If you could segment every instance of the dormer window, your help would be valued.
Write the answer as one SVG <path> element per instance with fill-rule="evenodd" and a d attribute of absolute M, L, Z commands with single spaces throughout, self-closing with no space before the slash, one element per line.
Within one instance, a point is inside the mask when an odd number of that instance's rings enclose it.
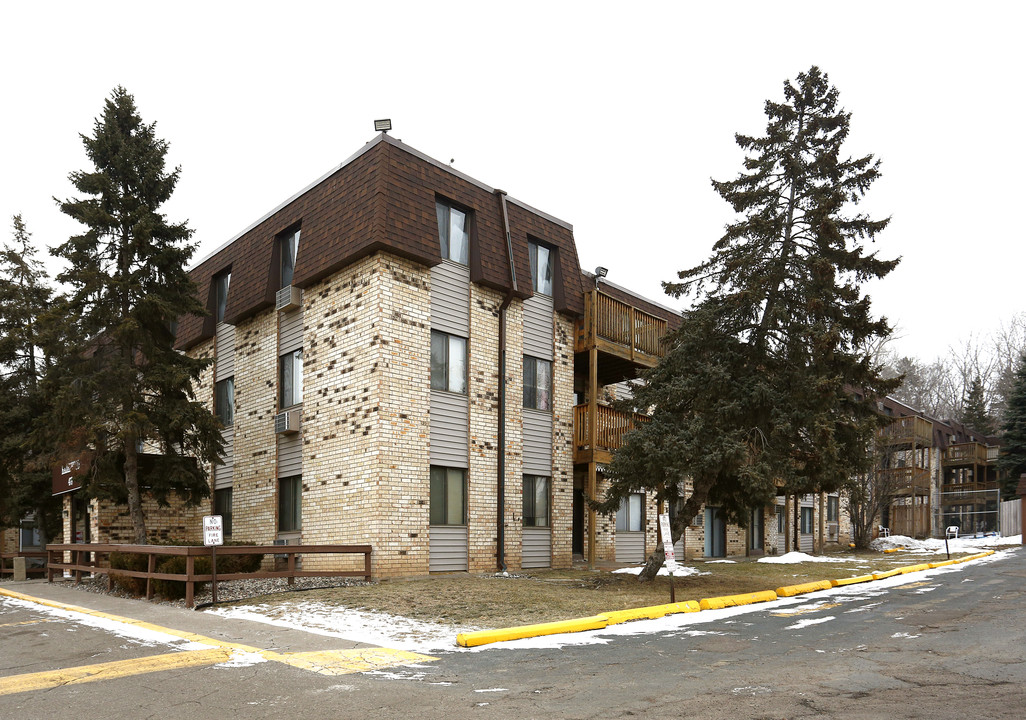
<path fill-rule="evenodd" d="M 280 261 L 280 279 L 282 288 L 293 285 L 294 274 L 300 234 L 299 228 L 286 232 L 278 237 Z"/>
<path fill-rule="evenodd" d="M 230 271 L 225 271 L 214 277 L 215 291 L 215 318 L 217 323 L 223 323 L 224 320 L 231 274 Z"/>
<path fill-rule="evenodd" d="M 467 213 L 442 202 L 436 202 L 436 210 L 442 258 L 465 265 L 468 265 L 469 245 L 469 231 Z"/>
<path fill-rule="evenodd" d="M 529 241 L 529 250 L 533 289 L 535 293 L 551 296 L 553 292 L 553 254 L 549 247 Z"/>

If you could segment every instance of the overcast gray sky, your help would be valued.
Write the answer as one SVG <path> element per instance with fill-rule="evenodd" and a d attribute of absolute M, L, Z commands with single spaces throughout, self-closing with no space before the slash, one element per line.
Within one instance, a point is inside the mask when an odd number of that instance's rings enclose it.
<path fill-rule="evenodd" d="M 853 117 L 848 151 L 853 155 L 873 153 L 883 161 L 883 178 L 871 189 L 865 208 L 894 221 L 877 243 L 882 256 L 902 256 L 898 271 L 870 288 L 876 310 L 898 325 L 897 350 L 929 360 L 973 335 L 985 336 L 1026 308 L 1024 231 L 1019 221 L 1024 193 L 1023 94 L 1023 3 L 869 2 L 725 2 L 719 3 L 485 2 L 92 2 L 4 3 L 2 17 L 0 144 L 0 238 L 10 239 L 10 216 L 20 212 L 38 244 L 59 244 L 77 229 L 51 199 L 74 196 L 67 174 L 88 167 L 78 134 L 90 132 L 112 87 L 121 84 L 134 94 L 141 113 L 171 145 L 170 162 L 183 168 L 178 190 L 165 209 L 172 220 L 189 219 L 202 257 L 354 152 L 373 136 L 373 119 L 391 117 L 396 138 L 573 225 L 582 267 L 608 266 L 610 280 L 674 307 L 680 304 L 662 295 L 660 282 L 704 259 L 732 214 L 709 184 L 738 175 L 742 157 L 733 133 L 761 134 L 765 99 L 780 99 L 783 81 L 816 64 L 828 73 Z"/>

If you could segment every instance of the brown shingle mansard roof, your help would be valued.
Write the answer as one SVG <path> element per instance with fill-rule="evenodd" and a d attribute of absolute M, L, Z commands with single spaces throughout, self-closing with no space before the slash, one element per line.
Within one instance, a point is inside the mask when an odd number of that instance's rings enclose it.
<path fill-rule="evenodd" d="M 214 276 L 230 268 L 232 274 L 225 321 L 234 324 L 274 305 L 278 264 L 276 236 L 294 227 L 302 228 L 293 283 L 305 288 L 366 255 L 383 250 L 432 266 L 441 262 L 435 207 L 436 198 L 471 211 L 471 280 L 505 292 L 511 286 L 500 200 L 493 189 L 382 133 L 317 182 L 290 199 L 202 261 L 190 273 L 209 312 L 214 309 Z M 558 260 L 554 297 L 556 310 L 575 315 L 583 312 L 581 274 L 571 225 L 508 197 L 507 202 L 519 297 L 532 295 L 528 250 L 528 238 L 554 247 Z M 185 316 L 179 323 L 177 347 L 184 350 L 214 335 L 213 314 L 207 317 Z"/>

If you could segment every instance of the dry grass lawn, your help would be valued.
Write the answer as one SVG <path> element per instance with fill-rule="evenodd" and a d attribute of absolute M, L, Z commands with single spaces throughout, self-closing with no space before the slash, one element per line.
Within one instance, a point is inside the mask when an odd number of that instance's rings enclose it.
<path fill-rule="evenodd" d="M 292 593 L 261 597 L 254 600 L 271 604 L 285 600 L 307 600 L 431 621 L 449 622 L 462 626 L 495 628 L 583 617 L 602 612 L 669 603 L 669 579 L 661 576 L 654 582 L 642 583 L 633 575 L 583 569 L 527 571 L 510 576 L 454 574 L 378 582 L 373 584 L 305 591 L 300 596 Z M 866 574 L 939 559 L 943 556 L 899 552 L 894 554 L 838 552 L 838 561 L 796 564 L 771 564 L 743 560 L 733 563 L 689 563 L 706 574 L 675 579 L 677 601 L 769 590 L 785 585 Z"/>

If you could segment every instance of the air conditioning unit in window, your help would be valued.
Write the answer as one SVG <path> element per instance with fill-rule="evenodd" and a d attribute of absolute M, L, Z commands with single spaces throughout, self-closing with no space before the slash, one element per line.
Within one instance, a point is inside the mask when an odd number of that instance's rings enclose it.
<path fill-rule="evenodd" d="M 276 293 L 276 311 L 283 312 L 301 308 L 303 293 L 302 288 L 290 285 L 282 288 Z"/>
<path fill-rule="evenodd" d="M 297 408 L 283 411 L 276 414 L 274 421 L 275 434 L 293 434 L 299 432 L 301 425 L 301 409 Z"/>

